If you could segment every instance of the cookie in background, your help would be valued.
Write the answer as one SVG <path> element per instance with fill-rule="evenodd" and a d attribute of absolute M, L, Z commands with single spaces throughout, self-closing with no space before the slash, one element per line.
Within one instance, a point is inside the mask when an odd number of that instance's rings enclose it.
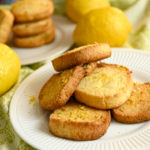
<path fill-rule="evenodd" d="M 21 47 L 26 47 L 24 48 L 34 47 L 43 46 L 41 45 L 47 44 L 53 41 L 55 37 L 55 29 L 54 24 L 51 24 L 51 26 L 49 26 L 47 30 L 41 33 L 29 36 L 22 37 L 16 36 L 15 37 L 15 33 L 13 37 L 13 43 L 16 45 L 14 46 Z M 36 32 L 36 27 L 35 30 Z"/>
<path fill-rule="evenodd" d="M 14 21 L 14 17 L 12 13 L 8 10 L 0 10 L 0 43 L 7 43 L 8 40 L 10 35 L 11 31 Z"/>
<path fill-rule="evenodd" d="M 20 47 L 29 48 L 43 46 L 41 45 L 47 44 L 53 41 L 55 37 L 55 27 L 53 22 L 51 18 L 50 18 L 54 11 L 54 7 L 52 1 L 50 0 L 42 0 L 44 1 L 38 0 L 20 0 L 22 1 L 18 1 L 12 4 L 12 10 L 11 10 L 15 17 L 15 24 L 13 28 L 13 42 L 15 46 Z"/>
<path fill-rule="evenodd" d="M 22 0 L 18 1 L 12 4 L 12 8 L 11 10 L 15 17 L 15 22 L 20 22 L 18 23 L 23 22 L 21 23 L 25 22 L 28 22 L 40 20 L 48 17 L 52 15 L 54 10 L 54 8 L 53 4 L 51 0 Z"/>
<path fill-rule="evenodd" d="M 31 36 L 38 34 L 39 34 L 46 31 L 47 30 L 49 29 L 47 28 L 52 28 L 53 22 L 51 18 L 47 18 L 45 19 L 44 19 L 34 22 L 21 23 L 15 24 L 13 28 L 13 32 L 15 35 L 20 37 Z"/>

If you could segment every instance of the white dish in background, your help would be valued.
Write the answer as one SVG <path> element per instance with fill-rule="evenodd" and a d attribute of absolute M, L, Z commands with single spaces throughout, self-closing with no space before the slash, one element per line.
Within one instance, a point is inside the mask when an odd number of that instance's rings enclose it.
<path fill-rule="evenodd" d="M 38 100 L 38 95 L 40 90 L 45 83 L 55 71 L 54 70 L 51 63 L 49 63 L 36 71 L 26 79 L 23 82 L 17 90 L 12 99 L 10 106 L 10 119 L 13 126 L 15 130 L 21 138 L 31 145 L 37 149 L 44 150 L 61 150 L 59 149 L 68 150 L 122 150 L 145 149 L 150 148 L 150 121 L 145 122 L 136 124 L 125 124 L 119 123 L 112 119 L 110 126 L 106 134 L 102 137 L 96 140 L 90 141 L 74 141 L 61 138 L 54 136 L 49 132 L 48 125 L 48 120 L 50 112 L 44 110 L 40 108 Z M 133 50 L 122 48 L 112 48 L 112 56 L 104 61 L 106 62 L 123 65 L 127 67 L 133 71 L 133 77 L 135 81 L 150 82 L 150 53 L 143 51 Z M 30 104 L 30 96 L 34 96 L 36 99 L 34 104 Z"/>
<path fill-rule="evenodd" d="M 56 29 L 56 33 L 55 40 L 52 42 L 43 46 L 34 48 L 18 48 L 11 45 L 10 45 L 13 50 L 18 54 L 21 60 L 21 64 L 24 65 L 31 64 L 54 58 L 54 56 L 56 56 L 62 53 L 68 49 L 70 48 L 73 43 L 73 39 L 72 37 L 73 31 L 75 27 L 75 24 L 74 24 L 67 19 L 66 17 L 54 15 L 53 17 L 52 15 L 52 19 L 55 25 Z"/>

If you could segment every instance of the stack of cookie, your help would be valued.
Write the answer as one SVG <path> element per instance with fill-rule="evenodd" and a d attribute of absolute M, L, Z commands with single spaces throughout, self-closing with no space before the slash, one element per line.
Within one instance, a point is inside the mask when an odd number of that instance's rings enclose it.
<path fill-rule="evenodd" d="M 39 95 L 39 99 L 41 107 L 47 110 L 55 110 L 50 116 L 50 122 L 49 126 L 50 130 L 54 135 L 75 140 L 89 140 L 96 139 L 100 137 L 105 134 L 109 126 L 111 119 L 110 110 L 99 110 L 76 102 L 74 97 L 71 97 L 76 90 L 79 85 L 85 77 L 90 75 L 97 67 L 97 61 L 111 56 L 111 52 L 110 48 L 108 44 L 96 44 L 94 45 L 89 45 L 78 48 L 68 52 L 53 60 L 52 62 L 55 70 L 61 73 L 54 74 L 44 86 L 41 90 Z"/>
<path fill-rule="evenodd" d="M 125 123 L 133 123 L 142 122 L 150 119 L 150 83 L 134 83 L 132 79 L 131 72 L 128 68 L 115 64 L 107 64 L 98 61 L 111 56 L 111 52 L 110 48 L 108 44 L 94 44 L 92 45 L 88 45 L 74 49 L 54 59 L 52 62 L 54 69 L 60 72 L 53 75 L 46 83 L 42 88 L 40 92 L 39 97 L 40 106 L 44 109 L 54 111 L 50 116 L 49 121 L 49 126 L 50 132 L 57 136 L 70 139 L 77 140 L 91 140 L 99 138 L 105 134 L 110 124 L 111 120 L 111 110 L 113 115 L 113 116 L 117 121 Z"/>
<path fill-rule="evenodd" d="M 52 20 L 50 17 L 53 13 L 54 9 L 53 4 L 51 0 L 23 0 L 13 3 L 12 8 L 12 13 L 14 14 L 16 23 L 13 28 L 13 32 L 14 34 L 13 39 L 13 43 L 18 47 L 36 47 L 41 46 L 45 44 L 50 43 L 55 37 L 55 28 Z"/>

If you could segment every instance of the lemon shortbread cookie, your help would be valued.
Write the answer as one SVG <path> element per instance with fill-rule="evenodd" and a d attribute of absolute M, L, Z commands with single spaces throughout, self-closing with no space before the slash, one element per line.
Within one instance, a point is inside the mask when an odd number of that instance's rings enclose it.
<path fill-rule="evenodd" d="M 58 57 L 53 60 L 52 61 L 53 67 L 54 65 L 55 70 L 60 71 L 67 69 L 68 69 L 74 66 L 88 63 L 103 59 L 111 56 L 111 52 L 110 48 L 108 44 L 91 44 L 93 45 L 88 45 L 77 48 L 74 49 L 69 51 Z"/>
<path fill-rule="evenodd" d="M 121 106 L 117 108 L 112 110 L 113 116 L 117 121 L 124 123 L 136 123 L 145 121 L 150 120 L 150 83 L 135 83 L 134 86 L 132 93 L 130 97 L 127 102 L 122 105 Z"/>
<path fill-rule="evenodd" d="M 7 10 L 0 10 L 0 43 L 6 43 L 8 41 L 12 26 L 13 26 L 14 18 L 13 14 L 9 11 Z"/>
<path fill-rule="evenodd" d="M 84 64 L 83 67 L 85 71 L 85 75 L 90 75 L 96 68 L 98 64 L 97 62 L 92 62 L 88 64 Z"/>
<path fill-rule="evenodd" d="M 111 119 L 110 111 L 103 110 L 99 110 L 88 107 L 78 103 L 72 101 L 70 102 L 64 106 L 56 110 L 50 115 L 49 122 L 49 126 L 50 132 L 57 136 L 69 139 L 78 140 L 93 140 L 98 138 L 104 135 L 106 132 L 109 126 Z"/>
<path fill-rule="evenodd" d="M 72 95 L 75 90 L 83 77 L 84 77 L 85 73 L 84 68 L 80 66 L 76 66 L 76 67 L 72 69 L 66 70 L 64 72 L 55 74 L 48 80 L 41 90 L 39 95 L 39 99 L 41 107 L 48 110 L 53 110 L 62 106 L 66 104 L 66 103 Z"/>
<path fill-rule="evenodd" d="M 18 1 L 14 3 L 13 2 L 12 9 L 12 13 L 13 13 L 15 17 L 15 21 L 18 22 L 25 22 L 34 21 L 49 17 L 51 15 L 52 15 L 54 9 L 53 4 L 51 0 L 22 0 Z"/>
<path fill-rule="evenodd" d="M 125 67 L 117 65 L 101 63 L 91 74 L 83 78 L 80 83 L 75 92 L 75 96 L 78 101 L 90 106 L 101 109 L 109 109 L 117 107 L 121 105 L 126 102 L 128 98 L 129 98 L 132 91 L 133 86 L 133 82 L 132 80 L 130 71 Z"/>
<path fill-rule="evenodd" d="M 25 48 L 36 47 L 41 46 L 45 44 L 49 43 L 53 41 L 55 37 L 55 28 L 53 24 L 51 28 L 50 28 L 46 31 L 42 33 L 32 36 L 24 37 L 20 37 L 14 36 L 13 38 L 13 42 L 15 46 L 20 47 L 27 47 Z"/>
<path fill-rule="evenodd" d="M 47 30 L 49 29 L 47 28 L 52 28 L 53 23 L 51 19 L 52 18 L 48 18 L 34 22 L 31 22 L 19 24 L 15 24 L 13 28 L 13 32 L 16 36 L 20 36 L 22 37 L 26 36 L 30 36 L 38 34 L 46 31 Z"/>

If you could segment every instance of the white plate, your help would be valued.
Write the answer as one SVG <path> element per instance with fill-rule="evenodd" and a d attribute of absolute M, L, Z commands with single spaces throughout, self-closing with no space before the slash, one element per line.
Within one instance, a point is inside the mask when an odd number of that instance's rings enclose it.
<path fill-rule="evenodd" d="M 21 64 L 24 65 L 31 64 L 37 62 L 38 62 L 46 60 L 51 59 L 55 56 L 60 54 L 67 50 L 73 43 L 72 34 L 75 27 L 75 25 L 66 18 L 62 16 L 56 16 L 56 15 L 51 18 L 53 19 L 56 29 L 56 34 L 55 39 L 53 42 L 43 46 L 35 48 L 17 48 L 10 45 L 12 48 L 19 56 L 21 60 Z"/>
<path fill-rule="evenodd" d="M 10 119 L 13 126 L 15 130 L 21 138 L 34 147 L 38 149 L 47 150 L 61 150 L 59 149 L 68 150 L 123 150 L 142 149 L 150 148 L 150 121 L 145 122 L 141 123 L 128 125 L 129 124 L 122 124 L 117 122 L 113 120 L 112 121 L 109 128 L 107 132 L 103 137 L 93 141 L 74 141 L 60 138 L 54 136 L 49 132 L 48 127 L 48 123 L 49 113 L 41 109 L 38 102 L 38 95 L 40 90 L 43 85 L 50 77 L 55 71 L 50 63 L 42 67 L 27 78 L 17 90 L 11 102 L 10 107 Z M 112 54 L 111 58 L 105 60 L 105 62 L 111 63 L 115 63 L 120 64 L 126 66 L 133 71 L 133 76 L 134 80 L 144 82 L 150 82 L 150 53 L 142 51 L 125 49 L 121 48 L 112 48 Z M 35 96 L 36 100 L 34 105 L 29 103 L 30 96 Z"/>

